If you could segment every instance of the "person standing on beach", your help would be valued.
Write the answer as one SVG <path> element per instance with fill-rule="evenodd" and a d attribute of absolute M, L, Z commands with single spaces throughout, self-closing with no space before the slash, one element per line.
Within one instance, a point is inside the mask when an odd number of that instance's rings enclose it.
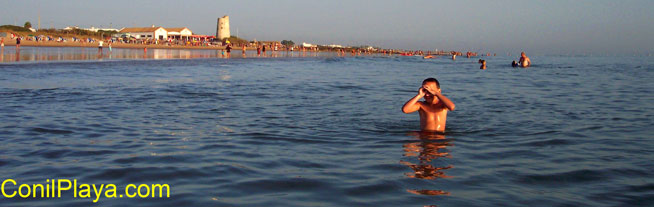
<path fill-rule="evenodd" d="M 16 49 L 20 49 L 21 38 L 19 35 L 16 39 Z"/>
<path fill-rule="evenodd" d="M 98 53 L 102 53 L 103 43 L 104 43 L 101 39 L 98 43 Z"/>
<path fill-rule="evenodd" d="M 4 47 L 4 38 L 0 38 L 0 47 Z"/>
<path fill-rule="evenodd" d="M 530 58 L 526 56 L 525 52 L 521 52 L 521 56 L 518 62 L 519 66 L 525 68 L 530 67 L 531 63 Z"/>
<path fill-rule="evenodd" d="M 226 49 L 225 47 L 227 57 L 230 57 L 231 50 L 232 48 L 231 49 L 231 44 L 227 44 Z"/>
<path fill-rule="evenodd" d="M 418 94 L 404 104 L 401 110 L 405 113 L 412 113 L 419 110 L 420 120 L 420 129 L 423 131 L 427 131 L 444 132 L 446 121 L 448 111 L 453 111 L 455 108 L 455 104 L 448 98 L 441 94 L 441 89 L 438 80 L 434 78 L 427 78 L 422 83 L 422 87 L 419 88 Z M 423 97 L 426 101 L 420 101 Z"/>
<path fill-rule="evenodd" d="M 262 50 L 261 45 L 257 45 L 257 56 L 260 56 L 261 54 L 261 48 Z"/>

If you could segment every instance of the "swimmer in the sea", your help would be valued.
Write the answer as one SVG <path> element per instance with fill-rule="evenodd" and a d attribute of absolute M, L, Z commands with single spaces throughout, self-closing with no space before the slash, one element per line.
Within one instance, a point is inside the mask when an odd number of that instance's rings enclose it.
<path fill-rule="evenodd" d="M 519 61 L 518 62 L 519 66 L 525 68 L 530 67 L 531 63 L 530 58 L 526 56 L 525 52 L 521 52 L 521 56 Z"/>
<path fill-rule="evenodd" d="M 514 67 L 514 68 L 518 66 L 518 64 L 515 60 L 511 63 L 512 67 Z"/>
<path fill-rule="evenodd" d="M 485 60 L 481 60 L 480 58 L 479 63 L 481 64 L 480 69 L 485 70 L 486 68 L 486 61 Z"/>
<path fill-rule="evenodd" d="M 453 111 L 455 108 L 455 104 L 448 98 L 441 94 L 441 90 L 439 82 L 434 78 L 428 78 L 423 81 L 422 87 L 420 87 L 417 95 L 405 103 L 401 110 L 405 113 L 412 113 L 419 110 L 420 120 L 420 127 L 422 131 L 429 131 L 444 132 L 446 121 L 448 111 Z M 423 97 L 426 101 L 420 101 Z"/>

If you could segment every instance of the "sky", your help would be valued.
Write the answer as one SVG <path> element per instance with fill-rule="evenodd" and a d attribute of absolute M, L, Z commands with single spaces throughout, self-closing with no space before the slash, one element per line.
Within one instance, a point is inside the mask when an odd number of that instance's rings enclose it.
<path fill-rule="evenodd" d="M 41 28 L 63 28 L 67 26 L 93 27 L 147 27 L 153 25 L 167 27 L 187 27 L 196 34 L 215 35 L 217 18 L 230 15 L 231 34 L 250 40 L 291 40 L 296 43 L 339 44 L 346 46 L 370 45 L 384 48 L 434 50 L 476 51 L 483 53 L 514 53 L 525 51 L 529 54 L 592 54 L 601 55 L 634 54 L 646 55 L 654 52 L 654 0 L 533 0 L 460 0 L 456 1 L 434 0 L 352 0 L 348 1 L 332 0 L 243 0 L 233 1 L 211 0 L 161 0 L 157 1 L 143 0 L 60 0 L 56 1 L 34 0 L 5 1 L 3 10 L 0 14 L 0 25 L 9 24 L 22 25 L 29 20 L 36 29 L 41 16 Z"/>

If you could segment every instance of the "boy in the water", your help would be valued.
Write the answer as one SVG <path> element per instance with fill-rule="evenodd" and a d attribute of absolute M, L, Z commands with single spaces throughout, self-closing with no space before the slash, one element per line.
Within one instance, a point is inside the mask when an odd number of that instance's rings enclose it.
<path fill-rule="evenodd" d="M 441 94 L 440 83 L 434 78 L 427 78 L 422 83 L 422 87 L 420 87 L 417 95 L 405 103 L 402 109 L 403 113 L 411 113 L 419 110 L 420 118 L 420 127 L 422 131 L 429 131 L 444 132 L 446 123 L 447 112 L 455 110 L 455 104 L 448 98 Z M 423 97 L 426 101 L 420 101 Z"/>

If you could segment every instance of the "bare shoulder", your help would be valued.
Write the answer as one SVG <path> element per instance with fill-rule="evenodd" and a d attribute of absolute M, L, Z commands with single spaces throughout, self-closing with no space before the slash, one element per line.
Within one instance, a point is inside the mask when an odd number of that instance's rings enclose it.
<path fill-rule="evenodd" d="M 448 109 L 443 102 L 440 102 L 437 106 L 439 109 L 444 110 L 448 110 Z"/>
<path fill-rule="evenodd" d="M 424 110 L 424 108 L 428 106 L 426 102 L 424 101 L 418 101 L 417 104 L 419 104 L 420 107 L 419 110 Z"/>

